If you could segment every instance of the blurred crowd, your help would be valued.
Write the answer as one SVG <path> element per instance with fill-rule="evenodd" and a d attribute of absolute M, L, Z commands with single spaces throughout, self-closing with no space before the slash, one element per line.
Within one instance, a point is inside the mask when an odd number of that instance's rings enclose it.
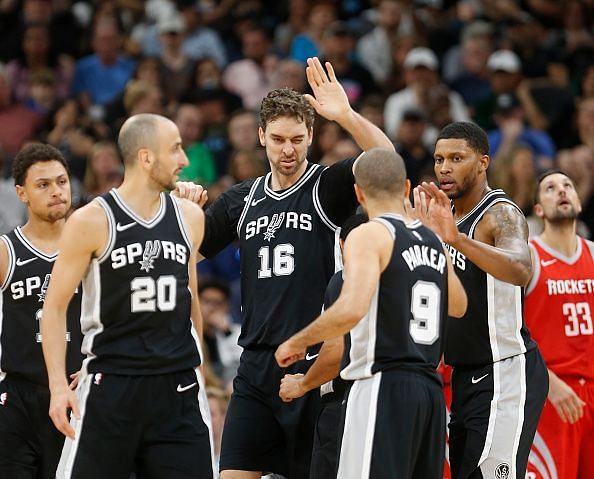
<path fill-rule="evenodd" d="M 405 161 L 412 184 L 433 178 L 433 146 L 438 130 L 451 121 L 473 120 L 488 132 L 491 152 L 490 185 L 504 189 L 527 215 L 533 235 L 541 230 L 532 213 L 534 177 L 555 165 L 574 179 L 584 209 L 579 228 L 582 235 L 591 239 L 594 231 L 594 0 L 77 0 L 0 0 L 0 234 L 24 222 L 25 208 L 16 198 L 9 176 L 12 158 L 27 142 L 42 141 L 61 149 L 73 174 L 74 205 L 80 206 L 122 182 L 122 163 L 115 143 L 120 125 L 131 115 L 146 112 L 164 114 L 176 122 L 190 163 L 181 177 L 208 187 L 210 201 L 237 182 L 266 173 L 269 167 L 258 138 L 258 107 L 269 89 L 287 86 L 306 93 L 305 60 L 314 55 L 331 62 L 354 108 L 387 132 Z M 206 347 L 212 367 L 210 379 L 212 406 L 217 411 L 238 365 L 239 305 L 239 260 L 237 247 L 229 247 L 213 260 L 200 263 L 200 293 L 205 324 Z M 356 145 L 337 124 L 317 119 L 308 160 L 328 165 L 359 153 Z"/>

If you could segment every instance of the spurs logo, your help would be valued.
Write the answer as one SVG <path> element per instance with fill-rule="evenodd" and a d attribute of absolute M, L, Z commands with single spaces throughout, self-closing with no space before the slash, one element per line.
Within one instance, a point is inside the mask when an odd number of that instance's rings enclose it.
<path fill-rule="evenodd" d="M 279 227 L 283 224 L 285 216 L 285 212 L 279 213 L 281 214 L 275 213 L 273 216 L 264 234 L 264 239 L 270 242 L 272 238 L 275 238 L 275 234 Z"/>
<path fill-rule="evenodd" d="M 146 271 L 147 273 L 154 268 L 153 262 L 159 255 L 161 251 L 161 243 L 157 240 L 152 241 L 148 240 L 145 244 L 142 259 L 139 263 L 140 265 L 140 270 Z"/>
<path fill-rule="evenodd" d="M 41 285 L 40 293 L 37 294 L 39 299 L 38 298 L 38 302 L 44 302 L 49 283 L 51 276 L 51 274 L 46 274 L 45 277 L 44 281 L 42 287 Z"/>
<path fill-rule="evenodd" d="M 500 463 L 495 469 L 495 476 L 494 474 L 495 479 L 508 479 L 510 472 L 510 468 L 509 464 L 505 463 Z"/>

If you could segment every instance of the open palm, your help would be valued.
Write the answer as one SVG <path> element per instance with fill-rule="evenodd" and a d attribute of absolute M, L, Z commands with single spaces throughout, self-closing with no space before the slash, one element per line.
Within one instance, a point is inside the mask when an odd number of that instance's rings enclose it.
<path fill-rule="evenodd" d="M 306 98 L 314 108 L 318 114 L 329 120 L 335 121 L 349 112 L 351 108 L 346 94 L 342 86 L 338 81 L 334 71 L 329 61 L 325 63 L 326 71 L 317 57 L 312 58 L 308 58 L 307 63 L 306 73 L 308 81 L 314 95 L 305 95 Z"/>

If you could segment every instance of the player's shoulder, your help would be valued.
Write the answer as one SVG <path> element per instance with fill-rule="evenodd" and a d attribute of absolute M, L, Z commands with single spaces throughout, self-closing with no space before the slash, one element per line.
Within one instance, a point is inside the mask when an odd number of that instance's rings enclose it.
<path fill-rule="evenodd" d="M 182 213 L 186 221 L 199 221 L 203 218 L 204 214 L 202 208 L 197 204 L 187 199 L 171 196 L 172 201 L 178 206 Z"/>
<path fill-rule="evenodd" d="M 487 228 L 492 233 L 499 235 L 517 235 L 519 230 L 526 239 L 528 235 L 528 225 L 524 214 L 514 203 L 503 198 L 494 202 L 486 208 L 482 218 L 477 226 L 477 229 Z"/>
<path fill-rule="evenodd" d="M 264 175 L 263 177 L 251 178 L 243 181 L 232 186 L 226 191 L 221 194 L 220 198 L 226 203 L 232 205 L 240 204 L 243 205 L 247 201 L 247 197 L 256 181 L 263 181 L 265 177 Z"/>
<path fill-rule="evenodd" d="M 591 256 L 594 260 L 594 242 L 588 239 L 584 238 L 583 239 L 585 244 L 590 253 Z"/>

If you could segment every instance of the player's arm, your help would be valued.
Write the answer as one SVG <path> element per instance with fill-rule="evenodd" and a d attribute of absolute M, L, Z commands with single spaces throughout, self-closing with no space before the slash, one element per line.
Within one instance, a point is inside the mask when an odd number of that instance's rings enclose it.
<path fill-rule="evenodd" d="M 188 266 L 189 270 L 189 288 L 192 296 L 191 309 L 191 320 L 200 340 L 203 340 L 203 323 L 199 301 L 198 288 L 198 282 L 196 266 L 198 259 L 199 252 L 198 251 L 203 239 L 204 233 L 204 213 L 200 207 L 188 200 L 179 200 L 183 218 L 186 229 L 190 237 L 189 239 L 192 245 L 190 253 Z"/>
<path fill-rule="evenodd" d="M 299 374 L 285 375 L 281 381 L 279 395 L 284 402 L 289 402 L 302 396 L 311 390 L 317 388 L 338 376 L 340 369 L 340 364 L 344 349 L 344 341 L 343 336 L 325 340 L 320 350 L 318 357 L 305 375 Z"/>
<path fill-rule="evenodd" d="M 451 259 L 448 251 L 444 246 L 444 252 L 446 257 L 448 272 L 448 316 L 459 318 L 463 316 L 467 309 L 468 299 L 464 288 L 453 267 Z"/>
<path fill-rule="evenodd" d="M 7 247 L 5 241 L 0 239 L 0 286 L 2 286 L 8 274 L 9 264 L 9 255 Z"/>
<path fill-rule="evenodd" d="M 59 254 L 52 270 L 52 274 L 43 308 L 41 327 L 43 353 L 47 369 L 51 396 L 49 413 L 57 429 L 70 438 L 74 438 L 74 431 L 68 422 L 67 409 L 71 408 L 75 416 L 79 417 L 78 404 L 73 391 L 69 389 L 65 363 L 67 342 L 65 341 L 67 308 L 74 293 L 85 273 L 93 256 L 99 253 L 107 242 L 107 220 L 104 212 L 98 204 L 92 203 L 74 213 L 67 221 L 59 243 Z"/>
<path fill-rule="evenodd" d="M 393 248 L 393 240 L 385 226 L 375 222 L 369 222 L 358 227 L 350 233 L 345 243 L 344 252 L 345 267 L 344 272 L 344 282 L 341 293 L 336 302 L 312 323 L 289 339 L 278 348 L 276 354 L 277 361 L 281 367 L 285 367 L 304 357 L 306 347 L 342 335 L 351 330 L 368 311 L 382 271 L 386 268 Z"/>
<path fill-rule="evenodd" d="M 394 145 L 382 130 L 353 110 L 350 105 L 344 89 L 338 81 L 330 62 L 325 63 L 327 73 L 317 57 L 307 59 L 306 75 L 314 96 L 304 95 L 319 115 L 329 120 L 335 121 L 350 134 L 359 147 L 365 151 L 375 147 L 381 147 L 395 150 Z"/>
<path fill-rule="evenodd" d="M 530 279 L 532 268 L 528 244 L 528 227 L 524 216 L 518 209 L 506 202 L 499 202 L 490 207 L 476 227 L 473 239 L 458 231 L 452 212 L 449 198 L 433 183 L 424 183 L 414 190 L 415 212 L 421 221 L 440 235 L 443 240 L 460 252 L 481 269 L 499 280 L 524 287 Z"/>

